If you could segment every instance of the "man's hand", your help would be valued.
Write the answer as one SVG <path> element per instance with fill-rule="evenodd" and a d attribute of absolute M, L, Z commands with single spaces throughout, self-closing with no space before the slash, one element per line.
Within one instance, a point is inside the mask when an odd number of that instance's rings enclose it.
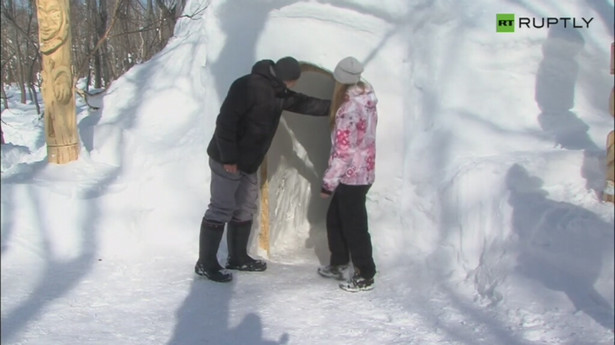
<path fill-rule="evenodd" d="M 224 164 L 223 166 L 226 172 L 233 174 L 236 174 L 238 171 L 237 164 Z"/>

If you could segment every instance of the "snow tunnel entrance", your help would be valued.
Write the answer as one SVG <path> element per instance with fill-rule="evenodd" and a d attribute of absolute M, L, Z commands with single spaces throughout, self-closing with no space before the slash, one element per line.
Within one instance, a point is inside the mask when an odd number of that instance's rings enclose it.
<path fill-rule="evenodd" d="M 330 137 L 330 118 L 307 116 L 285 111 L 282 116 L 279 126 L 264 164 L 261 168 L 261 213 L 259 245 L 269 254 L 291 260 L 295 260 L 301 257 L 298 252 L 304 251 L 313 256 L 315 254 L 323 264 L 329 261 L 329 254 L 326 235 L 325 219 L 329 201 L 320 197 L 321 178 L 327 166 L 331 146 Z M 302 74 L 293 90 L 312 96 L 324 99 L 331 99 L 336 84 L 330 72 L 308 63 L 301 63 Z"/>

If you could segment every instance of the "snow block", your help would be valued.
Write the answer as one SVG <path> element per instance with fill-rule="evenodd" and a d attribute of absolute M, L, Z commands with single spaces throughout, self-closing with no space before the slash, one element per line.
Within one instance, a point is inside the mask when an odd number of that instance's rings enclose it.
<path fill-rule="evenodd" d="M 122 157 L 121 155 L 122 149 L 123 137 L 121 129 L 111 124 L 104 124 L 95 127 L 93 135 L 93 149 L 91 153 L 91 156 L 93 160 L 115 166 L 121 166 Z"/>

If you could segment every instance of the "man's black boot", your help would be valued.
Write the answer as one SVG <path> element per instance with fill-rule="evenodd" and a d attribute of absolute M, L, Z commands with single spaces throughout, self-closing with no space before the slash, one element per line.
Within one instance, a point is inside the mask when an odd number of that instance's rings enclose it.
<path fill-rule="evenodd" d="M 266 261 L 260 260 L 256 260 L 250 257 L 247 253 L 247 247 L 252 226 L 252 221 L 240 222 L 232 221 L 228 223 L 227 232 L 227 240 L 229 257 L 225 268 L 230 269 L 244 271 L 265 271 L 267 267 Z"/>
<path fill-rule="evenodd" d="M 217 257 L 217 253 L 224 229 L 224 224 L 212 222 L 210 222 L 203 218 L 200 229 L 199 244 L 199 258 L 195 266 L 195 273 L 216 282 L 228 282 L 232 280 L 232 274 L 224 269 L 219 263 Z"/>

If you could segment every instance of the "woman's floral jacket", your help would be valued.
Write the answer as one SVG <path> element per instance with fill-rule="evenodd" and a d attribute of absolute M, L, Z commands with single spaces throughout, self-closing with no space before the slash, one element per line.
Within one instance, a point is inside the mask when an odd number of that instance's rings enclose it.
<path fill-rule="evenodd" d="M 339 108 L 335 116 L 335 125 L 332 132 L 332 145 L 328 168 L 325 172 L 323 180 L 322 192 L 330 194 L 335 190 L 340 183 L 348 185 L 372 185 L 375 178 L 375 168 L 377 111 L 376 107 L 377 101 L 373 88 L 366 83 L 363 87 L 357 85 L 351 86 L 347 91 L 344 103 Z"/>

